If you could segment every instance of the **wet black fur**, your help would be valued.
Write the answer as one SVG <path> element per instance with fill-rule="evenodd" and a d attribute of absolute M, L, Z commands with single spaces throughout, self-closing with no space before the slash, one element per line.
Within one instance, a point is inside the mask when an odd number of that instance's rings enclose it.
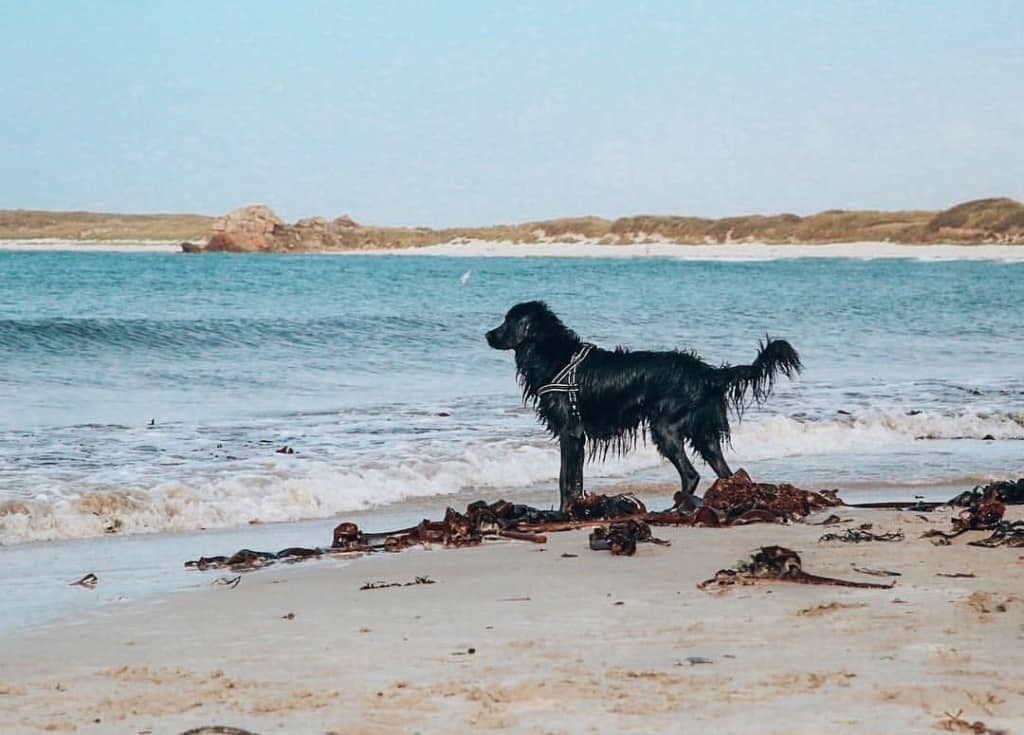
<path fill-rule="evenodd" d="M 536 392 L 568 364 L 583 342 L 541 301 L 518 303 L 507 314 L 503 323 L 486 334 L 488 343 L 496 349 L 514 349 L 517 377 L 522 387 L 524 402 L 532 405 L 553 436 L 559 438 L 561 449 L 560 495 L 563 511 L 583 492 L 583 463 L 586 452 L 592 459 L 629 451 L 647 431 L 660 453 L 673 463 L 680 475 L 682 493 L 678 504 L 687 509 L 695 506 L 693 494 L 700 477 L 685 454 L 686 445 L 702 457 L 721 478 L 732 474 L 722 455 L 721 445 L 730 439 L 729 408 L 741 415 L 748 403 L 747 394 L 757 404 L 767 400 L 779 372 L 790 377 L 802 368 L 797 352 L 787 341 L 765 339 L 752 365 L 713 367 L 689 351 L 632 351 L 619 347 L 613 351 L 595 348 L 577 369 L 580 417 L 573 417 L 564 392 L 539 396 Z"/>

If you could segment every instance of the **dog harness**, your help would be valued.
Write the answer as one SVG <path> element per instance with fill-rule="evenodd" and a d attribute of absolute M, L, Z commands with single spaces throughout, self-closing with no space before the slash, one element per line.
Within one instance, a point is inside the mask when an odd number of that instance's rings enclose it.
<path fill-rule="evenodd" d="M 578 401 L 579 387 L 576 376 L 577 368 L 596 346 L 590 343 L 583 343 L 578 350 L 574 353 L 566 367 L 556 374 L 551 383 L 541 386 L 537 391 L 538 398 L 553 393 L 565 393 L 568 399 L 571 415 L 577 419 L 580 415 Z"/>

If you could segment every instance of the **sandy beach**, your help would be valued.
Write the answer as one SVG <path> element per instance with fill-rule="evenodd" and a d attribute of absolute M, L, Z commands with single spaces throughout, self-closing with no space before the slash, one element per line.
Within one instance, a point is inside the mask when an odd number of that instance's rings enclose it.
<path fill-rule="evenodd" d="M 842 508 L 843 529 L 871 521 L 876 532 L 903 529 L 906 539 L 896 543 L 819 542 L 822 514 L 795 525 L 760 524 L 729 529 L 656 528 L 671 547 L 642 544 L 634 558 L 589 550 L 586 530 L 550 534 L 546 546 L 504 540 L 462 550 L 420 549 L 369 558 L 313 561 L 245 574 L 235 589 L 216 584 L 150 601 L 106 607 L 85 617 L 6 635 L 0 642 L 0 720 L 3 732 L 170 733 L 216 724 L 246 728 L 255 733 L 598 733 L 685 732 L 703 726 L 730 733 L 905 733 L 957 729 L 945 713 L 1011 733 L 1024 728 L 1024 626 L 1024 556 L 1019 549 L 970 547 L 965 542 L 988 534 L 970 533 L 941 548 L 919 537 L 928 528 L 949 528 L 950 511 L 918 513 Z M 697 584 L 771 543 L 797 550 L 811 573 L 867 582 L 896 581 L 892 589 L 851 589 L 778 583 L 703 590 Z M 421 576 L 434 583 L 360 590 L 366 582 L 412 582 Z M 868 576 L 853 567 L 899 572 L 887 578 Z M 1006 517 L 1024 516 L 1016 506 Z"/>
<path fill-rule="evenodd" d="M 887 242 L 865 242 L 806 244 L 771 244 L 755 242 L 698 245 L 669 242 L 651 242 L 631 244 L 605 244 L 584 240 L 577 242 L 520 242 L 473 240 L 460 240 L 437 245 L 418 247 L 390 247 L 366 249 L 309 251 L 302 254 L 339 255 L 403 255 L 466 257 L 518 257 L 669 258 L 689 260 L 767 260 L 801 258 L 961 260 L 990 260 L 1012 262 L 1024 261 L 1024 247 L 1016 245 L 983 244 L 975 245 L 949 244 L 902 244 Z M 51 239 L 47 240 L 0 240 L 0 251 L 35 251 L 169 253 L 181 253 L 180 243 L 168 241 L 84 241 Z"/>
<path fill-rule="evenodd" d="M 650 257 L 698 260 L 768 260 L 792 258 L 909 259 L 950 260 L 992 260 L 1015 261 L 1024 260 L 1024 247 L 1009 245 L 902 244 L 886 242 L 864 242 L 809 244 L 770 244 L 755 242 L 698 245 L 663 242 L 612 245 L 583 241 L 575 243 L 553 242 L 521 243 L 480 241 L 451 242 L 434 246 L 390 250 L 358 251 L 364 254 L 438 255 L 464 257 L 592 257 L 613 258 Z"/>

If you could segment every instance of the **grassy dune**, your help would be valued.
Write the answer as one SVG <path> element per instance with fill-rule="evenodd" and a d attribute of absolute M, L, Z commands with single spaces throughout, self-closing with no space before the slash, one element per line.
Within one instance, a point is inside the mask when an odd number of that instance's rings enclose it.
<path fill-rule="evenodd" d="M 0 210 L 0 239 L 48 239 L 109 241 L 114 240 L 175 240 L 206 239 L 215 218 L 190 214 L 118 214 L 83 212 L 57 212 L 33 210 Z"/>
<path fill-rule="evenodd" d="M 700 244 L 751 241 L 770 243 L 829 243 L 867 241 L 886 241 L 909 244 L 953 243 L 958 244 L 1003 243 L 1024 244 L 1024 204 L 1006 197 L 966 202 L 941 211 L 864 211 L 830 210 L 804 217 L 791 214 L 735 216 L 718 219 L 679 216 L 641 215 L 610 220 L 597 217 L 577 217 L 484 227 L 435 229 L 368 226 L 347 221 L 344 225 L 321 220 L 315 225 L 298 223 L 275 228 L 273 250 L 372 249 L 427 246 L 461 239 L 525 242 L 590 240 L 612 244 L 665 241 Z M 214 218 L 197 215 L 125 215 L 79 212 L 48 212 L 21 210 L 0 211 L 0 239 L 57 238 L 75 240 L 205 240 L 212 231 Z"/>

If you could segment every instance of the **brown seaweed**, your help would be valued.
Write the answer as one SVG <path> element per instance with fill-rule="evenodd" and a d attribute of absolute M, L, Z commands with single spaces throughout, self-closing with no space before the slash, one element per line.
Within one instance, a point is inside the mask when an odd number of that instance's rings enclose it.
<path fill-rule="evenodd" d="M 763 547 L 753 554 L 750 562 L 743 562 L 735 568 L 719 570 L 714 576 L 698 584 L 698 588 L 705 589 L 713 585 L 722 587 L 740 584 L 744 585 L 779 582 L 872 589 L 891 589 L 895 583 L 884 584 L 850 581 L 814 575 L 804 571 L 799 554 L 789 548 L 774 545 Z"/>

